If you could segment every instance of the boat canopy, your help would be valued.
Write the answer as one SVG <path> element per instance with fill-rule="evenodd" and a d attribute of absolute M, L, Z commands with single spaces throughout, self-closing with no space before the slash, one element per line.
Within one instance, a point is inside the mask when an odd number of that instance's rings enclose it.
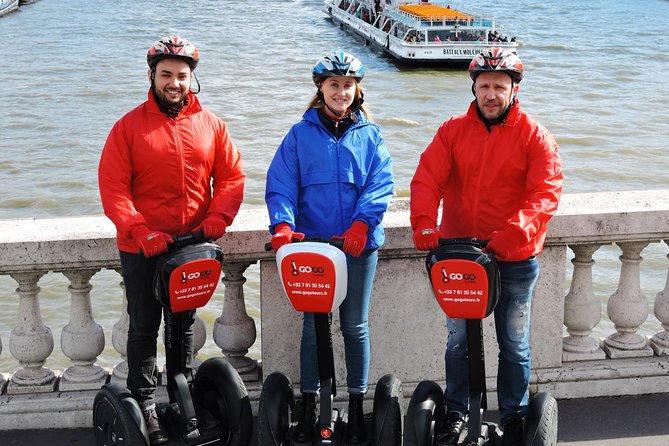
<path fill-rule="evenodd" d="M 408 13 L 422 18 L 434 20 L 453 20 L 458 21 L 462 20 L 467 21 L 474 20 L 475 17 L 450 8 L 451 7 L 445 7 L 434 5 L 403 4 L 398 7 L 401 10 Z"/>

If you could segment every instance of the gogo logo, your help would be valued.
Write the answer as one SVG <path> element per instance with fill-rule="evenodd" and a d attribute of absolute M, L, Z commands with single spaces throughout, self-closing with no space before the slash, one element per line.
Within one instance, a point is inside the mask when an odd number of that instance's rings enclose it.
<path fill-rule="evenodd" d="M 185 270 L 184 269 L 181 273 L 181 278 L 180 283 L 185 284 L 188 280 L 199 279 L 197 278 L 203 279 L 207 279 L 211 276 L 212 272 L 211 270 L 207 270 L 196 272 L 191 272 L 187 274 Z"/>
<path fill-rule="evenodd" d="M 466 274 L 456 273 L 448 273 L 444 267 L 442 267 L 442 282 L 446 283 L 450 283 L 452 281 L 462 280 L 469 281 L 476 281 L 476 274 L 470 274 L 464 273 Z"/>
<path fill-rule="evenodd" d="M 325 273 L 325 268 L 320 266 L 297 266 L 294 260 L 291 260 L 291 273 L 293 276 L 297 276 L 301 273 L 305 273 L 307 274 L 311 273 L 315 274 L 320 275 Z"/>

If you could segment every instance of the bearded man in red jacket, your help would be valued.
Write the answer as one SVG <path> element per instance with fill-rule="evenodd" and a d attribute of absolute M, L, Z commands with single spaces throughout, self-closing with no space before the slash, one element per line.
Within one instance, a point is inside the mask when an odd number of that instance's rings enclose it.
<path fill-rule="evenodd" d="M 111 130 L 102 153 L 99 166 L 99 187 L 104 213 L 117 227 L 117 241 L 128 302 L 129 326 L 127 351 L 128 373 L 127 385 L 143 411 L 152 445 L 169 441 L 156 418 L 155 393 L 157 383 L 156 344 L 163 309 L 153 294 L 152 284 L 158 255 L 166 251 L 174 236 L 201 230 L 207 238 L 220 239 L 236 215 L 243 199 L 244 176 L 240 155 L 231 140 L 225 124 L 212 113 L 201 106 L 190 85 L 200 58 L 196 47 L 187 40 L 172 35 L 155 42 L 147 53 L 148 75 L 151 86 L 146 101 L 120 119 Z M 182 318 L 183 332 L 171 335 L 183 337 L 184 351 L 180 353 L 166 352 L 168 376 L 181 371 L 190 380 L 192 372 L 194 310 L 172 314 L 173 326 L 178 327 L 177 318 Z"/>
<path fill-rule="evenodd" d="M 502 445 L 517 445 L 521 443 L 524 418 L 527 410 L 530 367 L 530 351 L 529 338 L 531 297 L 539 274 L 539 265 L 536 257 L 543 249 L 547 223 L 556 211 L 562 188 L 563 178 L 557 143 L 546 129 L 521 110 L 517 95 L 524 68 L 516 52 L 500 48 L 492 48 L 484 51 L 473 59 L 469 67 L 475 99 L 465 114 L 450 119 L 441 126 L 432 142 L 423 153 L 411 184 L 411 224 L 414 231 L 414 244 L 418 250 L 429 250 L 438 246 L 438 238 L 471 237 L 489 241 L 485 249 L 493 254 L 499 266 L 501 279 L 501 295 L 495 310 L 496 333 L 500 350 L 497 388 L 500 420 L 504 432 Z M 445 358 L 447 422 L 443 431 L 438 433 L 437 445 L 456 444 L 469 410 L 469 389 L 465 320 L 447 318 L 448 336 Z M 438 207 L 443 200 L 443 210 L 440 224 L 437 229 Z"/>

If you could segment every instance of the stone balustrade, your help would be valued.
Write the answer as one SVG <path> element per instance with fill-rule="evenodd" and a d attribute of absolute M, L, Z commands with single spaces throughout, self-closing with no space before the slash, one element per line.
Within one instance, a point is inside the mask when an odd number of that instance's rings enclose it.
<path fill-rule="evenodd" d="M 588 397 L 663 392 L 669 385 L 669 274 L 664 288 L 653 297 L 643 293 L 642 273 L 646 267 L 641 254 L 650 244 L 662 252 L 652 263 L 667 275 L 666 249 L 669 238 L 669 190 L 565 195 L 557 216 L 551 221 L 545 251 L 540 257 L 542 272 L 533 300 L 531 341 L 533 353 L 532 391 L 548 390 L 558 398 Z M 0 338 L 0 355 L 10 355 L 17 363 L 16 371 L 0 370 L 0 429 L 90 426 L 92 401 L 97 388 L 109 379 L 123 383 L 127 375 L 126 347 L 128 323 L 122 278 L 118 274 L 118 320 L 112 327 L 113 367 L 108 369 L 97 364 L 107 345 L 103 328 L 95 320 L 91 304 L 91 281 L 101 270 L 120 271 L 112 224 L 102 216 L 59 219 L 0 221 L 0 275 L 8 276 L 17 283 L 16 295 L 0 296 L 3 302 L 18 300 L 17 318 L 7 340 Z M 257 402 L 262 376 L 279 369 L 298 381 L 298 350 L 301 321 L 282 295 L 272 254 L 264 251 L 267 218 L 264 209 L 244 209 L 221 242 L 225 255 L 222 281 L 225 288 L 223 310 L 212 326 L 213 341 L 244 378 L 252 398 Z M 412 249 L 407 200 L 395 200 L 384 221 L 388 239 L 381 252 L 370 310 L 370 333 L 372 345 L 370 384 L 387 372 L 395 372 L 403 382 L 407 396 L 421 379 L 443 380 L 443 353 L 446 336 L 444 318 L 432 296 L 424 266 L 424 254 Z M 52 327 L 42 316 L 40 278 L 61 273 L 70 284 L 57 297 L 69 313 L 69 322 L 63 327 Z M 619 249 L 618 277 L 605 277 L 618 287 L 608 298 L 595 293 L 594 259 L 599 249 Z M 244 292 L 247 268 L 258 261 L 260 266 L 261 321 L 248 316 Z M 494 405 L 497 357 L 492 317 L 484 322 L 489 400 Z M 60 351 L 71 363 L 63 370 L 52 370 L 44 365 L 54 350 L 53 330 L 60 330 Z M 335 359 L 340 384 L 345 376 L 341 336 L 334 323 Z M 201 349 L 207 340 L 205 321 L 196 319 L 195 350 Z M 258 327 L 261 333 L 262 367 L 247 354 L 256 341 Z"/>

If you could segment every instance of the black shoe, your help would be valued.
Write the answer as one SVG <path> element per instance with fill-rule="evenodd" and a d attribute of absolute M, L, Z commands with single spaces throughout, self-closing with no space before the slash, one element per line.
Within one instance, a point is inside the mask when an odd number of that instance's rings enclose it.
<path fill-rule="evenodd" d="M 523 419 L 514 418 L 504 423 L 503 428 L 503 435 L 499 446 L 521 446 L 522 442 L 524 425 Z"/>
<path fill-rule="evenodd" d="M 364 417 L 363 404 L 364 394 L 349 394 L 348 415 L 348 421 L 346 439 L 346 444 L 357 444 L 364 443 L 366 439 L 365 422 Z"/>
<path fill-rule="evenodd" d="M 150 445 L 166 443 L 168 440 L 167 434 L 165 432 L 161 427 L 158 420 L 157 413 L 155 407 L 151 408 L 143 411 L 143 415 L 146 423 L 149 435 Z"/>
<path fill-rule="evenodd" d="M 457 412 L 449 412 L 446 417 L 446 421 L 441 431 L 436 433 L 435 446 L 449 446 L 457 444 L 461 433 L 465 424 L 465 418 Z"/>
<path fill-rule="evenodd" d="M 293 435 L 294 439 L 298 442 L 307 442 L 313 439 L 316 426 L 316 394 L 310 393 L 302 393 L 301 415 Z"/>

